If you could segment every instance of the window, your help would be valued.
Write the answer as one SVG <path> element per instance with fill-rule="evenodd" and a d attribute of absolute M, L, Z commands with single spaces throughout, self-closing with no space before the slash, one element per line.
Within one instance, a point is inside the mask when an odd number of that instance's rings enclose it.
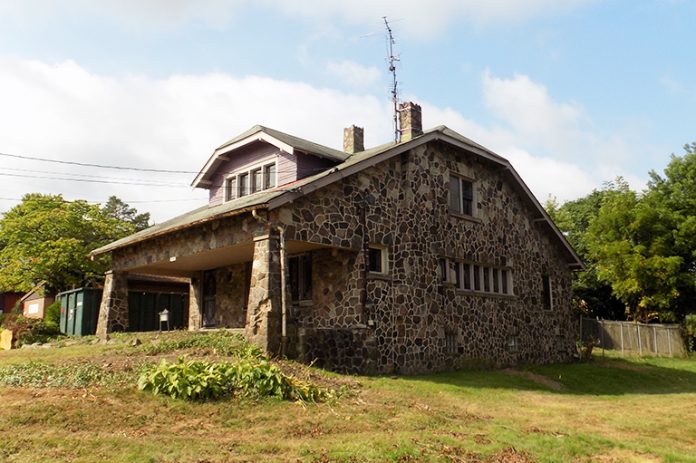
<path fill-rule="evenodd" d="M 500 268 L 452 260 L 445 258 L 441 258 L 439 262 L 440 270 L 440 277 L 442 282 L 451 284 L 460 289 L 470 291 L 494 294 L 512 295 L 512 271 L 508 268 Z"/>
<path fill-rule="evenodd" d="M 276 185 L 276 167 L 275 163 L 264 166 L 264 189 L 274 188 Z"/>
<path fill-rule="evenodd" d="M 375 273 L 380 273 L 384 274 L 387 273 L 387 269 L 386 250 L 384 247 L 377 245 L 370 245 L 368 251 L 368 271 Z"/>
<path fill-rule="evenodd" d="M 472 216 L 473 214 L 473 208 L 474 192 L 473 181 L 451 174 L 450 176 L 449 195 L 449 210 L 455 213 Z"/>
<path fill-rule="evenodd" d="M 225 202 L 235 198 L 236 188 L 236 177 L 230 177 L 225 180 L 224 194 Z"/>
<path fill-rule="evenodd" d="M 261 191 L 263 183 L 262 178 L 262 168 L 258 168 L 251 171 L 251 194 L 256 192 Z"/>
<path fill-rule="evenodd" d="M 517 337 L 513 336 L 510 336 L 507 341 L 507 346 L 509 351 L 512 352 L 517 352 L 518 350 L 518 342 Z"/>
<path fill-rule="evenodd" d="M 289 266 L 289 273 L 291 292 L 291 297 L 292 301 L 312 300 L 312 265 L 311 254 L 304 254 L 299 256 L 291 257 L 288 262 Z"/>
<path fill-rule="evenodd" d="M 249 194 L 249 174 L 247 173 L 243 173 L 238 176 L 238 197 L 241 197 L 246 195 Z"/>
<path fill-rule="evenodd" d="M 445 337 L 445 347 L 446 353 L 451 354 L 456 354 L 457 352 L 457 348 L 456 337 L 455 333 L 450 332 L 446 332 Z"/>
<path fill-rule="evenodd" d="M 550 311 L 553 310 L 553 301 L 552 286 L 551 277 L 548 275 L 542 275 L 543 290 L 543 294 L 544 310 Z"/>

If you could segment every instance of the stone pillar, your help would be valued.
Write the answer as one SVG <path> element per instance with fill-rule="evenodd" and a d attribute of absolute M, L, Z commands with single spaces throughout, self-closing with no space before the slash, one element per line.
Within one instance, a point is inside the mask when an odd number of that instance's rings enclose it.
<path fill-rule="evenodd" d="M 281 296 L 280 257 L 279 240 L 277 236 L 264 235 L 254 238 L 254 252 L 248 303 L 245 333 L 247 339 L 260 347 L 270 354 L 277 354 L 279 350 L 281 332 L 280 328 Z"/>
<path fill-rule="evenodd" d="M 188 319 L 188 331 L 194 331 L 201 329 L 202 312 L 203 303 L 202 296 L 202 275 L 190 278 L 189 287 L 189 296 Z"/>
<path fill-rule="evenodd" d="M 99 337 L 105 337 L 109 332 L 127 331 L 129 322 L 128 301 L 128 289 L 127 274 L 124 272 L 107 271 L 105 275 L 104 287 L 100 307 L 96 333 Z"/>

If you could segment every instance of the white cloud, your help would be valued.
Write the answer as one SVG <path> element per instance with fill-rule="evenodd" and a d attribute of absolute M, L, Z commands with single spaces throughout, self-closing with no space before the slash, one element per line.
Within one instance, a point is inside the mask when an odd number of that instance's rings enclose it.
<path fill-rule="evenodd" d="M 339 148 L 342 141 L 342 128 L 353 123 L 366 127 L 366 142 L 377 144 L 389 137 L 388 103 L 371 96 L 353 95 L 314 87 L 298 82 L 282 81 L 256 76 L 237 78 L 225 74 L 177 75 L 160 80 L 141 76 L 109 77 L 91 73 L 72 61 L 53 65 L 0 57 L 0 152 L 92 163 L 178 170 L 197 171 L 215 147 L 257 123 L 266 125 Z M 205 191 L 186 188 L 165 188 L 65 182 L 46 179 L 31 179 L 0 176 L 0 197 L 18 197 L 27 191 L 62 192 L 69 198 L 104 200 L 112 193 L 127 201 L 177 198 L 186 199 L 179 204 L 163 203 L 143 204 L 140 209 L 151 210 L 158 221 L 205 203 L 190 198 L 205 198 Z M 0 156 L 0 172 L 27 175 L 55 176 L 67 172 L 132 179 L 158 180 L 188 185 L 194 175 L 169 175 L 99 170 L 25 161 Z M 50 171 L 54 174 L 7 171 L 8 168 Z M 10 205 L 3 200 L 0 210 Z"/>
<path fill-rule="evenodd" d="M 358 87 L 368 87 L 378 82 L 381 77 L 381 72 L 377 67 L 373 66 L 367 67 L 355 62 L 347 60 L 341 61 L 332 61 L 328 62 L 326 68 L 328 72 L 342 81 L 350 85 Z"/>
<path fill-rule="evenodd" d="M 93 163 L 197 171 L 216 146 L 258 122 L 339 149 L 343 128 L 353 123 L 366 128 L 366 146 L 374 146 L 391 139 L 391 116 L 388 102 L 367 94 L 346 93 L 296 82 L 279 80 L 258 76 L 236 77 L 226 74 L 176 75 L 161 79 L 138 76 L 109 77 L 90 72 L 74 62 L 51 64 L 0 57 L 0 152 L 21 154 Z M 576 104 L 556 102 L 545 88 L 522 74 L 505 80 L 486 73 L 482 76 L 482 88 L 487 107 L 498 122 L 486 126 L 451 108 L 440 108 L 422 101 L 425 127 L 445 124 L 510 159 L 540 201 L 552 195 L 563 201 L 577 197 L 621 174 L 636 186 L 641 180 L 631 175 L 629 168 L 633 147 L 621 134 L 605 135 L 591 128 L 588 116 Z M 82 183 L 0 176 L 0 197 L 18 197 L 27 192 L 63 192 L 66 197 L 104 200 L 113 193 L 127 201 L 181 198 L 181 203 L 151 203 L 139 205 L 140 210 L 151 210 L 158 222 L 205 203 L 205 190 Z M 0 172 L 53 177 L 65 172 L 188 184 L 193 176 L 115 172 L 31 162 L 0 157 Z M 9 169 L 45 170 L 51 173 L 30 173 Z M 8 202 L 1 202 L 0 209 L 8 208 Z"/>
<path fill-rule="evenodd" d="M 110 19 L 126 25 L 147 28 L 175 27 L 189 23 L 200 23 L 220 27 L 232 21 L 242 8 L 260 5 L 271 11 L 282 11 L 289 15 L 321 21 L 337 21 L 373 27 L 381 26 L 381 18 L 386 15 L 393 20 L 405 19 L 399 25 L 399 29 L 414 37 L 432 37 L 437 35 L 458 19 L 478 26 L 502 23 L 522 22 L 532 18 L 560 13 L 580 7 L 597 0 L 566 0 L 562 2 L 554 0 L 431 0 L 427 2 L 396 0 L 310 0 L 296 1 L 262 0 L 103 0 L 96 2 L 89 0 L 75 0 L 51 3 L 38 0 L 25 0 L 21 2 L 0 1 L 0 13 L 34 21 L 53 17 L 59 13 L 81 17 L 85 15 Z"/>

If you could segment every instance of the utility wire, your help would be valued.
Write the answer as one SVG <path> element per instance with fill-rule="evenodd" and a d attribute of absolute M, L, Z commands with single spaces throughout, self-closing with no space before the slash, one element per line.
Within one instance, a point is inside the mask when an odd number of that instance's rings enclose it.
<path fill-rule="evenodd" d="M 20 155 L 4 153 L 0 153 L 0 156 L 37 161 L 57 163 L 62 164 L 75 165 L 87 167 L 92 167 L 108 169 L 125 170 L 148 172 L 170 173 L 179 174 L 196 174 L 199 173 L 194 171 L 174 170 L 145 168 L 105 165 L 90 163 L 85 163 L 73 161 L 68 161 Z"/>
<path fill-rule="evenodd" d="M 94 175 L 84 174 L 76 174 L 68 172 L 61 172 L 27 169 L 14 168 L 0 167 L 0 170 L 18 172 L 23 172 L 47 174 L 71 176 L 72 177 L 79 177 L 108 180 L 117 181 L 142 182 L 149 183 L 168 184 L 166 185 L 178 186 L 185 185 L 180 183 L 172 183 L 164 181 L 153 180 L 133 178 L 111 177 Z"/>
<path fill-rule="evenodd" d="M 0 176 L 38 179 L 59 180 L 79 182 L 106 184 L 137 185 L 138 186 L 164 187 L 169 188 L 184 188 L 182 187 L 190 188 L 190 185 L 180 184 L 161 184 L 141 182 L 113 181 L 88 179 L 72 178 L 46 176 L 28 175 L 18 174 L 0 173 Z"/>

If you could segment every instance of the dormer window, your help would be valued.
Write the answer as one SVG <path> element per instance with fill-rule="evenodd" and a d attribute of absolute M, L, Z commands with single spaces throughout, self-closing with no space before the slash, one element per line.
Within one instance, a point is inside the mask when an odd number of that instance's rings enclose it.
<path fill-rule="evenodd" d="M 249 174 L 247 173 L 243 173 L 238 175 L 238 183 L 239 187 L 238 192 L 238 197 L 241 197 L 246 195 L 249 194 Z"/>
<path fill-rule="evenodd" d="M 230 200 L 268 189 L 273 188 L 277 185 L 276 162 L 261 165 L 257 164 L 246 168 L 240 172 L 230 175 L 225 179 L 224 188 L 224 196 L 226 202 Z"/>
<path fill-rule="evenodd" d="M 236 196 L 236 176 L 226 178 L 225 183 L 225 201 L 233 200 Z"/>
<path fill-rule="evenodd" d="M 276 163 L 271 163 L 273 164 L 268 164 L 264 166 L 263 170 L 264 174 L 264 189 L 268 189 L 276 187 Z"/>

